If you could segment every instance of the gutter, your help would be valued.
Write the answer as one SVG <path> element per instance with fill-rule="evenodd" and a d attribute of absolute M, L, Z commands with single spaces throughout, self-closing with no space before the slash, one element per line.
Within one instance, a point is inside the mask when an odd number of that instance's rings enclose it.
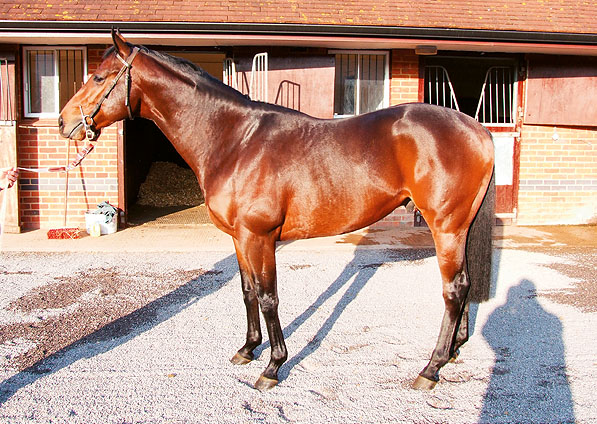
<path fill-rule="evenodd" d="M 0 21 L 0 31 L 20 31 L 63 32 L 74 33 L 81 32 L 102 33 L 115 27 L 126 33 L 158 33 L 211 34 L 264 35 L 275 34 L 289 36 L 330 36 L 367 37 L 413 39 L 430 39 L 454 41 L 458 40 L 467 41 L 540 43 L 545 44 L 558 43 L 584 45 L 597 45 L 597 34 L 544 32 L 466 29 L 376 26 L 346 25 L 279 24 L 275 23 L 220 23 L 198 22 L 139 22 L 105 21 L 101 22 L 81 21 Z"/>

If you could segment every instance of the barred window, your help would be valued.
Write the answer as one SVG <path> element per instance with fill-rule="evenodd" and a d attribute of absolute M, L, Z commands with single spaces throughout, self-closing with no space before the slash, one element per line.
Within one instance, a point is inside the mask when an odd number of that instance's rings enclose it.
<path fill-rule="evenodd" d="M 26 117 L 55 117 L 68 101 L 79 89 L 84 84 L 87 71 L 86 54 L 85 48 L 72 48 L 26 47 L 24 51 L 24 105 Z"/>
<path fill-rule="evenodd" d="M 381 109 L 388 106 L 388 68 L 388 53 L 368 52 L 350 53 L 336 52 L 335 57 L 335 87 L 334 116 L 356 115 Z"/>

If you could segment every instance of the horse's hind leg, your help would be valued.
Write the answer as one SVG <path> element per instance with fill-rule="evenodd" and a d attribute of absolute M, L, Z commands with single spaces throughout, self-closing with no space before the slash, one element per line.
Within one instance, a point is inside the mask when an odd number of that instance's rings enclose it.
<path fill-rule="evenodd" d="M 456 349 L 465 342 L 468 337 L 468 326 L 466 321 L 461 329 L 461 321 L 465 312 L 466 299 L 469 288 L 469 282 L 466 274 L 465 259 L 466 231 L 461 231 L 455 234 L 438 233 L 434 234 L 437 255 L 443 282 L 443 295 L 445 306 L 445 310 L 437 343 L 428 364 L 421 372 L 413 384 L 415 389 L 432 389 L 439 380 L 439 369 L 445 365 L 451 358 L 457 355 Z"/>
<path fill-rule="evenodd" d="M 459 354 L 459 348 L 467 342 L 469 338 L 469 302 L 468 297 L 465 302 L 463 310 L 458 327 L 453 347 L 453 351 L 451 355 L 450 362 L 454 362 L 457 358 Z"/>

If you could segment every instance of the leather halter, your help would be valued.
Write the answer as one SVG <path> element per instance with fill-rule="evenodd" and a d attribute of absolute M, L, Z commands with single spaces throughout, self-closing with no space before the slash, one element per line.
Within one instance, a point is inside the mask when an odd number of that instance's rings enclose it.
<path fill-rule="evenodd" d="M 85 131 L 85 135 L 88 140 L 92 140 L 96 137 L 96 133 L 92 127 L 94 124 L 94 118 L 99 111 L 103 103 L 115 87 L 122 76 L 125 75 L 126 94 L 125 103 L 128 113 L 129 119 L 134 120 L 130 103 L 130 70 L 132 67 L 132 63 L 140 49 L 138 47 L 134 47 L 132 52 L 126 60 L 115 51 L 116 58 L 122 62 L 123 66 L 120 70 L 108 89 L 104 93 L 90 114 L 85 115 L 80 105 L 79 107 L 81 114 L 81 118 Z"/>

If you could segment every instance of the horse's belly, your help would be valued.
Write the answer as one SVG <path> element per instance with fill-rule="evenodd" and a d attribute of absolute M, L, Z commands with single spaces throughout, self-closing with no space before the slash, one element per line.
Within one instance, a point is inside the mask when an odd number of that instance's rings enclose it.
<path fill-rule="evenodd" d="M 388 214 L 404 200 L 403 196 L 380 197 L 374 201 L 364 196 L 362 198 L 358 196 L 347 202 L 332 201 L 328 204 L 311 205 L 299 202 L 292 205 L 287 211 L 281 233 L 281 240 L 289 240 L 328 236 L 346 233 L 371 225 Z"/>

